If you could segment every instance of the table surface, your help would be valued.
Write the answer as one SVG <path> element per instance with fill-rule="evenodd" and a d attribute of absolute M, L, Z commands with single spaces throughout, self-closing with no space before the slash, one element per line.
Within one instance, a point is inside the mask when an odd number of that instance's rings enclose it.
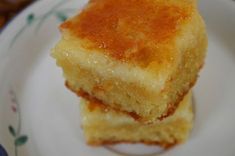
<path fill-rule="evenodd" d="M 18 13 L 28 5 L 34 1 L 35 0 L 0 0 L 0 31 L 17 13 Z"/>

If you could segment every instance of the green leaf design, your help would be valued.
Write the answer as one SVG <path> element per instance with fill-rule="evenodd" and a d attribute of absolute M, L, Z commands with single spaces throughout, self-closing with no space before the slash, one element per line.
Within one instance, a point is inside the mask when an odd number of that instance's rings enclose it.
<path fill-rule="evenodd" d="M 68 17 L 64 14 L 66 13 L 61 12 L 57 12 L 56 15 L 57 18 L 62 22 L 64 22 Z"/>
<path fill-rule="evenodd" d="M 30 24 L 32 23 L 35 18 L 35 15 L 32 13 L 28 15 L 27 18 L 27 23 Z"/>
<path fill-rule="evenodd" d="M 15 146 L 19 146 L 23 145 L 28 141 L 28 137 L 25 135 L 23 135 L 21 136 L 16 139 L 15 140 Z"/>
<path fill-rule="evenodd" d="M 16 137 L 16 132 L 14 128 L 10 125 L 8 128 L 8 129 L 10 133 L 13 137 Z"/>

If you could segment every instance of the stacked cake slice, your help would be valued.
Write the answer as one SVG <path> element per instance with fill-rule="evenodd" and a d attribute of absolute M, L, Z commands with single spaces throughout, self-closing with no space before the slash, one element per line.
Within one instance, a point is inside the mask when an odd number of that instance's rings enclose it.
<path fill-rule="evenodd" d="M 195 1 L 189 0 L 113 0 L 91 0 L 81 12 L 76 16 L 64 22 L 60 27 L 62 34 L 62 38 L 53 50 L 52 56 L 57 60 L 58 66 L 62 67 L 68 88 L 84 99 L 81 108 L 83 116 L 83 126 L 88 143 L 93 144 L 100 144 L 124 142 L 128 142 L 159 143 L 165 146 L 181 142 L 185 140 L 191 128 L 192 121 L 191 100 L 191 95 L 190 91 L 197 79 L 199 71 L 203 65 L 207 46 L 207 38 L 204 24 L 202 19 L 198 12 Z"/>
<path fill-rule="evenodd" d="M 152 124 L 143 124 L 136 121 L 131 117 L 124 113 L 110 108 L 103 104 L 98 101 L 88 101 L 84 99 L 81 104 L 82 123 L 84 131 L 88 144 L 93 145 L 111 144 L 118 143 L 143 143 L 151 145 L 159 145 L 165 148 L 169 148 L 176 144 L 184 142 L 187 138 L 192 127 L 193 114 L 192 107 L 191 92 L 181 101 L 178 108 L 175 113 L 171 116 L 162 121 L 158 121 Z"/>

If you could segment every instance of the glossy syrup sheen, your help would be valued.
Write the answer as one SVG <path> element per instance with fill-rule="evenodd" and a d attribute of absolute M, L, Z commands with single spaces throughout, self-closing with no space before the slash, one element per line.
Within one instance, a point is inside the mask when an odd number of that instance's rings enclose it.
<path fill-rule="evenodd" d="M 192 7 L 189 2 L 188 5 L 181 5 L 176 3 L 172 4 L 162 0 L 92 0 L 88 5 L 80 14 L 71 20 L 67 21 L 61 25 L 61 29 L 63 30 L 67 29 L 80 38 L 92 42 L 88 48 L 98 50 L 118 60 L 130 62 L 141 62 L 145 66 L 154 61 L 170 60 L 173 54 L 171 54 L 170 50 L 164 49 L 165 51 L 159 50 L 160 44 L 165 44 L 175 36 L 180 26 L 190 16 Z"/>

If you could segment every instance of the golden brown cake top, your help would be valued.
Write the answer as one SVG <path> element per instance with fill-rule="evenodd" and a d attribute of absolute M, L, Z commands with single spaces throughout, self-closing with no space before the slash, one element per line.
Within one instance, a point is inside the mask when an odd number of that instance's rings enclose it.
<path fill-rule="evenodd" d="M 61 26 L 62 31 L 68 30 L 68 32 L 85 41 L 83 46 L 87 49 L 99 51 L 117 60 L 128 62 L 136 63 L 143 66 L 147 66 L 151 62 L 163 63 L 164 61 L 168 62 L 171 61 L 173 56 L 172 49 L 166 46 L 171 44 L 171 42 L 177 34 L 183 23 L 189 19 L 193 11 L 193 3 L 185 0 L 168 0 L 170 1 L 162 0 L 92 0 L 82 12 L 77 16 L 63 23 Z"/>

